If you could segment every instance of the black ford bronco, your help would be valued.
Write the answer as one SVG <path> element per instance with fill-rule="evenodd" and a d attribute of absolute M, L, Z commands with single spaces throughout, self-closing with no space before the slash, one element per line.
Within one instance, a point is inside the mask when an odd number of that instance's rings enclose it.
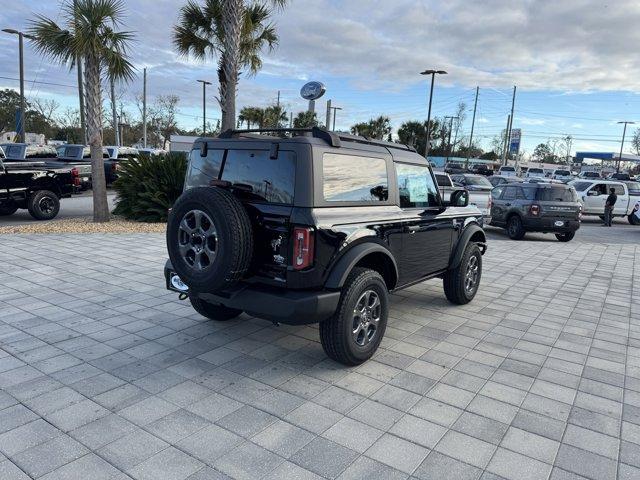
<path fill-rule="evenodd" d="M 170 260 L 165 265 L 166 288 L 182 293 L 200 314 L 214 320 L 229 320 L 243 313 L 287 324 L 319 323 L 321 344 L 329 357 L 348 366 L 362 363 L 372 356 L 381 342 L 387 323 L 390 292 L 436 277 L 442 278 L 446 297 L 455 304 L 465 304 L 473 299 L 479 286 L 486 243 L 479 209 L 468 205 L 468 191 L 459 190 L 442 200 L 428 162 L 408 146 L 313 128 L 305 129 L 228 131 L 215 138 L 198 138 L 191 151 L 184 192 L 170 212 L 166 237 Z"/>
<path fill-rule="evenodd" d="M 27 209 L 33 218 L 40 220 L 48 220 L 57 216 L 60 208 L 60 198 L 69 197 L 78 189 L 80 184 L 78 171 L 74 168 L 60 169 L 53 169 L 44 167 L 24 166 L 5 166 L 0 159 L 0 217 L 14 214 L 19 209 Z"/>

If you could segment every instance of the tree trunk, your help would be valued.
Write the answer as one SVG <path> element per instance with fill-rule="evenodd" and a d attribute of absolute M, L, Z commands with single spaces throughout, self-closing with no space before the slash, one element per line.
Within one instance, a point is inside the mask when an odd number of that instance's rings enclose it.
<path fill-rule="evenodd" d="M 236 124 L 236 118 L 235 105 L 237 89 L 240 51 L 240 41 L 244 4 L 243 0 L 224 0 L 222 15 L 224 34 L 223 44 L 224 56 L 223 69 L 225 80 L 224 85 L 220 83 L 220 89 L 222 105 L 222 130 L 234 129 Z"/>
<path fill-rule="evenodd" d="M 103 152 L 102 125 L 102 112 L 100 66 L 98 56 L 89 54 L 85 57 L 85 96 L 86 120 L 89 144 L 91 153 L 93 201 L 93 216 L 94 222 L 109 222 L 109 212 L 107 199 Z"/>

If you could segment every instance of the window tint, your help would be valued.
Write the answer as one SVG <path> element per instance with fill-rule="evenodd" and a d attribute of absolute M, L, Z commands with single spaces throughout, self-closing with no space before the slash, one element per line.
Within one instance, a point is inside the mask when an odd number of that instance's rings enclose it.
<path fill-rule="evenodd" d="M 6 156 L 9 158 L 17 159 L 22 157 L 22 146 L 14 145 L 6 147 Z"/>
<path fill-rule="evenodd" d="M 574 189 L 561 186 L 554 186 L 550 187 L 541 188 L 537 189 L 537 199 L 541 201 L 571 202 L 577 202 L 577 196 Z"/>
<path fill-rule="evenodd" d="M 396 166 L 401 208 L 422 208 L 439 206 L 438 191 L 433 181 L 429 168 L 425 166 L 397 163 Z"/>
<path fill-rule="evenodd" d="M 505 187 L 503 186 L 496 186 L 491 192 L 492 198 L 495 200 L 500 198 Z"/>
<path fill-rule="evenodd" d="M 505 200 L 513 200 L 517 198 L 517 187 L 510 186 L 506 186 L 508 187 L 505 187 L 505 191 L 502 199 Z"/>
<path fill-rule="evenodd" d="M 518 195 L 518 199 L 535 200 L 537 188 L 534 186 L 530 187 L 527 186 L 519 188 Z"/>
<path fill-rule="evenodd" d="M 437 174 L 435 174 L 436 180 L 438 186 L 443 186 L 447 187 L 448 186 L 452 186 L 452 183 L 450 179 L 447 175 Z"/>
<path fill-rule="evenodd" d="M 464 177 L 463 177 L 466 185 L 475 186 L 491 186 L 490 182 L 485 178 L 487 177 L 476 175 L 468 175 Z"/>
<path fill-rule="evenodd" d="M 528 173 L 544 173 L 544 170 L 540 168 L 529 168 L 527 172 Z"/>
<path fill-rule="evenodd" d="M 608 188 L 609 190 L 612 186 L 615 190 L 616 195 L 620 196 L 621 195 L 625 195 L 625 190 L 623 185 L 619 184 L 614 184 L 616 185 L 608 185 Z M 607 191 L 608 194 L 608 189 Z"/>
<path fill-rule="evenodd" d="M 515 168 L 514 167 L 510 167 L 504 166 L 500 168 L 500 171 L 511 172 L 515 172 Z"/>
<path fill-rule="evenodd" d="M 324 200 L 332 202 L 371 202 L 386 201 L 388 197 L 388 174 L 385 159 L 326 153 L 323 156 L 323 188 Z"/>
<path fill-rule="evenodd" d="M 578 182 L 580 181 L 573 183 L 570 184 L 575 188 L 576 191 L 581 191 L 579 192 L 586 190 L 591 186 L 591 182 Z"/>
<path fill-rule="evenodd" d="M 236 193 L 242 198 L 253 201 L 288 204 L 292 204 L 294 199 L 295 172 L 295 154 L 291 152 L 281 151 L 276 159 L 271 159 L 269 150 L 228 150 L 226 159 L 224 163 L 221 179 L 232 183 L 236 188 Z"/>
<path fill-rule="evenodd" d="M 555 170 L 555 175 L 566 176 L 570 176 L 571 174 L 571 172 L 567 170 Z"/>
<path fill-rule="evenodd" d="M 201 157 L 200 150 L 192 150 L 189 161 L 186 178 L 186 188 L 209 186 L 211 180 L 218 179 L 223 156 L 225 150 L 220 150 L 208 149 L 207 157 Z"/>

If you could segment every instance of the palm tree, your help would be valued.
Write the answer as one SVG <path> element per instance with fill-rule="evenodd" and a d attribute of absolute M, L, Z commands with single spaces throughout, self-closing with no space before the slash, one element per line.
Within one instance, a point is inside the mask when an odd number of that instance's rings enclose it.
<path fill-rule="evenodd" d="M 293 121 L 293 128 L 308 128 L 318 126 L 319 123 L 316 116 L 316 112 L 302 111 L 304 112 L 299 112 L 296 116 Z"/>
<path fill-rule="evenodd" d="M 386 138 L 389 139 L 391 134 L 392 129 L 390 119 L 385 116 L 379 116 L 378 118 L 372 119 L 365 123 L 360 123 L 356 124 L 351 127 L 351 133 L 353 134 L 381 140 Z"/>
<path fill-rule="evenodd" d="M 270 51 L 276 47 L 279 39 L 274 26 L 269 21 L 275 11 L 266 4 L 254 2 L 247 5 L 244 1 L 232 0 L 206 0 L 202 6 L 194 0 L 189 0 L 187 4 L 181 8 L 179 22 L 174 26 L 173 43 L 179 53 L 186 56 L 190 55 L 199 60 L 204 60 L 209 57 L 216 58 L 218 63 L 219 96 L 218 100 L 222 111 L 222 130 L 231 129 L 235 127 L 235 101 L 238 78 L 241 69 L 248 69 L 249 75 L 254 75 L 263 67 L 260 54 L 265 47 Z M 225 35 L 231 30 L 225 27 L 225 15 L 232 6 L 234 10 L 234 21 L 231 35 Z M 285 0 L 271 1 L 274 6 L 281 6 L 285 4 Z"/>
<path fill-rule="evenodd" d="M 105 76 L 110 80 L 130 81 L 134 75 L 134 69 L 128 58 L 127 49 L 134 35 L 130 32 L 121 32 L 114 30 L 120 25 L 123 14 L 124 3 L 120 0 L 74 0 L 63 5 L 64 24 L 58 25 L 55 21 L 40 15 L 30 25 L 28 33 L 34 37 L 33 44 L 38 52 L 72 68 L 78 59 L 84 59 L 85 106 L 88 138 L 91 152 L 93 192 L 93 216 L 95 222 L 107 222 L 109 218 L 103 158 L 101 77 Z"/>

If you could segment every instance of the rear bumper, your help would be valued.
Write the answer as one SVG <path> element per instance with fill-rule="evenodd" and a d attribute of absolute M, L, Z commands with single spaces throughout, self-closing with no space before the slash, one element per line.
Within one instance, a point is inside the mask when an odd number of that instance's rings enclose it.
<path fill-rule="evenodd" d="M 190 295 L 208 302 L 242 310 L 250 315 L 285 324 L 294 325 L 312 324 L 321 322 L 333 315 L 336 310 L 340 296 L 340 291 L 321 290 L 317 291 L 297 291 L 259 285 L 254 285 L 242 283 L 227 291 L 214 293 L 188 293 Z M 181 293 L 187 293 L 174 287 L 172 280 L 174 273 L 171 263 L 167 261 L 164 271 L 167 289 Z"/>
<path fill-rule="evenodd" d="M 533 232 L 551 232 L 564 233 L 577 231 L 580 227 L 580 221 L 576 220 L 561 218 L 553 218 L 555 217 L 548 218 L 542 217 L 544 218 L 527 218 L 523 219 L 523 225 L 525 230 Z M 556 222 L 562 222 L 562 225 L 556 224 Z"/>

